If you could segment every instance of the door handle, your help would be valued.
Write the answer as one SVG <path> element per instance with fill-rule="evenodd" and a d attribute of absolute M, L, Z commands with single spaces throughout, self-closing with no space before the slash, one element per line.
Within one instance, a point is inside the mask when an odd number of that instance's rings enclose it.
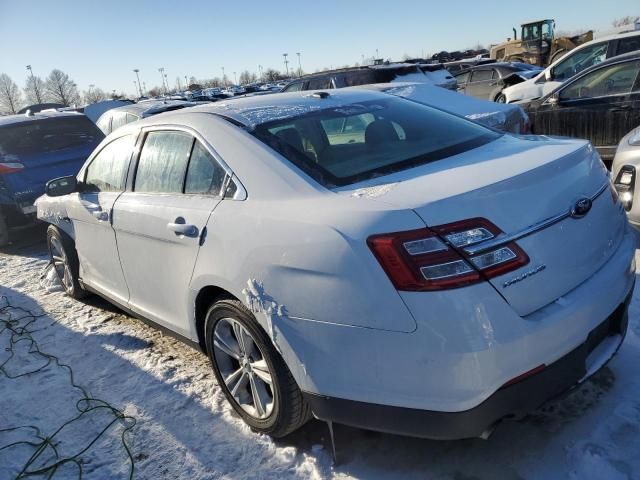
<path fill-rule="evenodd" d="M 195 225 L 189 224 L 184 223 L 184 219 L 181 217 L 177 218 L 175 223 L 168 223 L 167 227 L 169 230 L 174 232 L 177 236 L 196 237 L 198 236 L 198 229 Z"/>

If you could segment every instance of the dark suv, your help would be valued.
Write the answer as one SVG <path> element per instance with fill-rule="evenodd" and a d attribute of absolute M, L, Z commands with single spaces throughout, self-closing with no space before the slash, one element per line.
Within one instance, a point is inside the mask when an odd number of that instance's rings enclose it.
<path fill-rule="evenodd" d="M 26 224 L 36 219 L 34 200 L 44 193 L 45 183 L 52 178 L 76 174 L 89 155 L 105 136 L 85 115 L 73 112 L 46 111 L 41 113 L 0 117 L 0 246 L 6 245 L 9 240 L 9 228 Z"/>

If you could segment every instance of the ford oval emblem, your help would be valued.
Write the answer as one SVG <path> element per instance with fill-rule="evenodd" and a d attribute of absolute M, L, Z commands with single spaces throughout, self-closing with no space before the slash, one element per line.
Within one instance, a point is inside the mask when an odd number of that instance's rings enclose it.
<path fill-rule="evenodd" d="M 581 218 L 585 216 L 589 212 L 592 207 L 592 200 L 589 198 L 582 198 L 575 203 L 571 209 L 570 214 L 572 218 Z"/>

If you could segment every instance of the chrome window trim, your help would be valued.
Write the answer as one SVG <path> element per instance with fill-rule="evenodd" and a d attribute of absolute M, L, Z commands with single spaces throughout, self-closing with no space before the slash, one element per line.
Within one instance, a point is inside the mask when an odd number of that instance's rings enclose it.
<path fill-rule="evenodd" d="M 499 235 L 493 239 L 480 243 L 466 247 L 463 249 L 466 254 L 471 255 L 479 254 L 496 248 L 531 235 L 539 231 L 547 228 L 571 216 L 572 207 L 561 213 L 548 218 L 522 229 L 522 230 L 509 234 L 504 233 Z M 608 180 L 592 195 L 588 197 L 591 201 L 595 201 L 609 186 Z"/>

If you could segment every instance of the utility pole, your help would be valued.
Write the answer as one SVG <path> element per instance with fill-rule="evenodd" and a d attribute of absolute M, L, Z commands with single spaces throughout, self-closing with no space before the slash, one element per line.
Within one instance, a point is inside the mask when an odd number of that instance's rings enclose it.
<path fill-rule="evenodd" d="M 42 99 L 40 93 L 39 87 L 36 82 L 35 78 L 33 74 L 31 65 L 27 65 L 26 67 L 27 69 L 30 73 L 34 91 L 36 98 L 36 99 L 39 104 L 42 103 Z"/>
<path fill-rule="evenodd" d="M 167 90 L 165 86 L 164 79 L 165 79 L 164 74 L 164 67 L 157 68 L 161 75 L 161 81 L 162 87 L 165 91 L 165 95 L 167 94 Z"/>
<path fill-rule="evenodd" d="M 296 54 L 298 58 L 298 75 L 300 78 L 302 73 L 301 64 L 301 54 L 300 52 L 296 52 Z"/>
<path fill-rule="evenodd" d="M 286 70 L 286 74 L 287 78 L 289 77 L 288 64 L 289 63 L 287 59 L 288 53 L 283 53 L 285 69 Z"/>
<path fill-rule="evenodd" d="M 135 72 L 137 79 L 138 88 L 140 92 L 140 96 L 142 96 L 142 93 L 140 85 L 139 73 L 139 69 L 137 68 L 136 67 L 133 71 Z"/>

